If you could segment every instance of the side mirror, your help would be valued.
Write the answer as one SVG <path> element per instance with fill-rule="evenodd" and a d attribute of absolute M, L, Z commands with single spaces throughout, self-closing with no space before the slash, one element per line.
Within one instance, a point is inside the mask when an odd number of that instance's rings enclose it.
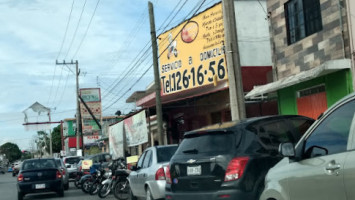
<path fill-rule="evenodd" d="M 282 156 L 287 157 L 295 157 L 295 151 L 294 147 L 292 143 L 281 143 L 279 147 L 279 152 Z"/>
<path fill-rule="evenodd" d="M 72 166 L 69 164 L 65 164 L 66 168 L 70 168 Z"/>

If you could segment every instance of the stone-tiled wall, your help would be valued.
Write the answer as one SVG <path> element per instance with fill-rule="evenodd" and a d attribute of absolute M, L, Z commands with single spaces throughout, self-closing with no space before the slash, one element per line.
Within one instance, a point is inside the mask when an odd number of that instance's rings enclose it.
<path fill-rule="evenodd" d="M 269 14 L 271 39 L 273 50 L 273 60 L 276 73 L 277 79 L 281 79 L 318 66 L 326 61 L 337 59 L 350 58 L 350 50 L 347 20 L 345 5 L 343 0 L 320 0 L 323 30 L 302 39 L 295 43 L 288 45 L 287 38 L 287 32 L 284 5 L 288 0 L 268 0 L 267 5 Z M 340 25 L 340 9 L 341 7 L 343 27 L 343 35 L 342 32 L 342 28 Z M 343 46 L 343 40 L 344 42 L 344 49 Z"/>

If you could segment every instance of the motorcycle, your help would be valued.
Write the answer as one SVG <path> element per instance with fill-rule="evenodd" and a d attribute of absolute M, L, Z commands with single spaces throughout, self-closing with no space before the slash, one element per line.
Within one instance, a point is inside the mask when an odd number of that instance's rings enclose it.
<path fill-rule="evenodd" d="M 80 180 L 81 188 L 84 193 L 89 193 L 93 183 L 99 177 L 97 176 L 101 176 L 101 171 L 99 170 L 101 166 L 95 164 L 90 167 L 90 174 L 82 176 Z"/>
<path fill-rule="evenodd" d="M 99 186 L 100 186 L 102 182 L 110 178 L 111 174 L 112 174 L 111 171 L 107 171 L 103 169 L 100 169 L 98 174 L 97 175 L 94 179 L 92 184 L 89 190 L 89 194 L 91 195 L 95 195 L 97 194 L 99 190 Z"/>
<path fill-rule="evenodd" d="M 121 189 L 121 186 L 117 187 L 118 183 L 120 183 L 124 182 L 129 173 L 126 168 L 125 160 L 124 158 L 120 158 L 118 159 L 113 161 L 112 166 L 111 164 L 110 168 L 112 172 L 111 176 L 107 179 L 103 181 L 99 188 L 98 195 L 100 198 L 104 198 L 108 196 L 109 195 L 112 190 L 113 192 L 115 197 L 119 199 L 119 194 L 120 193 L 116 192 L 116 187 L 120 189 Z"/>

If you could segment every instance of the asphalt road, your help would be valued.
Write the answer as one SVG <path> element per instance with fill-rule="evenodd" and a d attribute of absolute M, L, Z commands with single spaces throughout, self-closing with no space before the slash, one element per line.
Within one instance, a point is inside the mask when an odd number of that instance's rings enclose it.
<path fill-rule="evenodd" d="M 64 197 L 58 197 L 56 193 L 31 194 L 26 195 L 24 199 L 25 200 L 38 200 L 36 199 L 43 200 L 53 200 L 57 199 L 68 200 L 95 200 L 102 199 L 97 196 L 91 196 L 88 194 L 83 193 L 81 189 L 77 189 L 72 182 L 70 185 L 69 190 L 65 190 Z M 12 173 L 7 173 L 5 174 L 0 174 L 0 199 L 3 200 L 16 200 L 17 198 L 16 177 L 12 177 Z M 105 199 L 110 200 L 115 200 L 114 196 L 111 194 Z"/>

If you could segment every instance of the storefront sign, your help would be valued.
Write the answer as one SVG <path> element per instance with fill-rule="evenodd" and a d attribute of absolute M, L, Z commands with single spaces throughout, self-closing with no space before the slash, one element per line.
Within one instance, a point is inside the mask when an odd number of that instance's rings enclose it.
<path fill-rule="evenodd" d="M 80 95 L 82 99 L 86 102 L 100 102 L 101 100 L 100 92 L 100 88 L 83 88 L 85 89 L 80 89 Z"/>
<path fill-rule="evenodd" d="M 222 10 L 222 4 L 220 3 L 203 12 L 173 29 L 164 33 L 159 36 L 160 74 L 162 89 L 162 95 L 165 95 L 203 86 L 211 84 L 216 85 L 218 81 L 227 79 L 227 73 L 225 57 L 224 34 L 224 30 Z"/>
<path fill-rule="evenodd" d="M 124 123 L 122 122 L 120 122 L 116 124 L 109 127 L 109 144 L 110 154 L 111 154 L 113 159 L 116 159 L 120 157 L 124 157 L 124 129 L 123 127 Z"/>
<path fill-rule="evenodd" d="M 146 116 L 145 111 L 141 111 L 141 112 L 131 117 L 124 120 L 124 129 L 126 137 L 127 146 L 135 146 L 148 142 L 148 131 L 146 121 Z"/>
<path fill-rule="evenodd" d="M 99 135 L 92 135 L 90 136 L 83 136 L 84 145 L 89 144 L 95 143 L 97 140 L 101 139 L 101 136 Z"/>

